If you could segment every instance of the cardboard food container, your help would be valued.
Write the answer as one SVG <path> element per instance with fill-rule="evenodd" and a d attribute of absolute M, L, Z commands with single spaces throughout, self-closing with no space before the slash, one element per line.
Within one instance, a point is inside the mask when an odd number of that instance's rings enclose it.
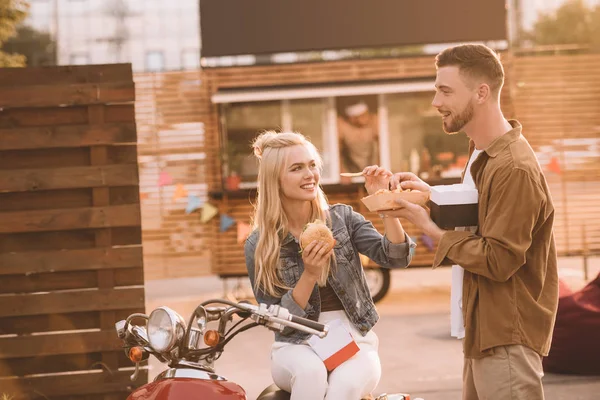
<path fill-rule="evenodd" d="M 397 209 L 399 206 L 395 200 L 397 199 L 401 199 L 423 206 L 427 204 L 429 198 L 429 194 L 424 192 L 414 191 L 394 192 L 390 192 L 375 194 L 362 198 L 361 200 L 369 210 L 369 211 L 374 212 Z"/>
<path fill-rule="evenodd" d="M 478 190 L 461 184 L 454 185 L 444 185 L 432 186 L 429 204 L 430 210 L 430 215 L 433 221 L 442 229 L 449 229 L 459 227 L 478 226 Z"/>

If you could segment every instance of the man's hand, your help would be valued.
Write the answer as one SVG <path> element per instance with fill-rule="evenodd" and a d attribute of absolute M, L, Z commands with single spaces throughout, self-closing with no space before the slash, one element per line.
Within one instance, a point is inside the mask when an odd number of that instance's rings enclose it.
<path fill-rule="evenodd" d="M 418 205 L 402 199 L 397 199 L 396 201 L 398 209 L 390 210 L 380 211 L 381 214 L 391 217 L 399 218 L 403 218 L 407 220 L 423 231 L 427 235 L 436 241 L 440 240 L 445 231 L 439 228 L 431 219 L 426 209 Z"/>
<path fill-rule="evenodd" d="M 415 190 L 423 192 L 430 192 L 430 186 L 425 182 L 419 178 L 415 174 L 408 172 L 400 172 L 393 175 L 390 182 L 392 190 L 396 189 L 399 184 L 401 188 L 405 190 L 408 189 Z"/>
<path fill-rule="evenodd" d="M 389 189 L 389 184 L 392 173 L 388 170 L 384 168 L 380 167 L 376 165 L 366 167 L 362 172 L 365 177 L 365 188 L 369 195 L 373 194 L 381 189 Z"/>

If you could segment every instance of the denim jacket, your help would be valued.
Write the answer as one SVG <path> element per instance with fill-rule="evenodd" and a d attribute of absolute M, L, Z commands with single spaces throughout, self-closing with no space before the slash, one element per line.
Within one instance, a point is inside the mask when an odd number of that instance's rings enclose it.
<path fill-rule="evenodd" d="M 379 317 L 370 293 L 359 255 L 361 252 L 383 268 L 407 267 L 412 258 L 410 249 L 417 246 L 406 234 L 406 243 L 392 244 L 387 237 L 380 234 L 368 220 L 347 205 L 337 204 L 330 207 L 331 224 L 333 235 L 336 241 L 334 251 L 337 264 L 333 267 L 328 282 L 339 298 L 349 319 L 364 337 L 376 323 Z M 317 284 L 313 289 L 307 307 L 303 309 L 293 299 L 291 289 L 284 293 L 282 297 L 275 297 L 255 289 L 255 253 L 260 233 L 255 230 L 247 239 L 245 245 L 245 261 L 256 299 L 259 303 L 278 304 L 288 309 L 292 314 L 318 321 L 320 313 L 321 301 Z M 284 284 L 291 288 L 295 287 L 304 269 L 299 244 L 293 235 L 289 234 L 283 240 L 281 244 L 279 274 Z M 302 343 L 311 335 L 285 327 L 283 332 L 275 334 L 275 341 L 294 343 Z"/>

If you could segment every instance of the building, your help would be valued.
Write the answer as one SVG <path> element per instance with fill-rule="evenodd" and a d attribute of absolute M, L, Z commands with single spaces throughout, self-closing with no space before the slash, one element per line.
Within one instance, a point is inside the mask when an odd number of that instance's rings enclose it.
<path fill-rule="evenodd" d="M 198 69 L 200 56 L 199 9 L 198 0 L 179 0 L 175 2 L 167 0 L 30 0 L 30 14 L 26 23 L 38 30 L 48 32 L 57 39 L 58 56 L 58 64 L 63 65 L 132 62 L 134 72 L 139 72 Z"/>

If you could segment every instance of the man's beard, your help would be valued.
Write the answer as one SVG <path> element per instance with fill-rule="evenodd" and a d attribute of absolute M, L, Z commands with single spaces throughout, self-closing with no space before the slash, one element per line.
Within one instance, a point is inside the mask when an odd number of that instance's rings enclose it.
<path fill-rule="evenodd" d="M 443 128 L 446 133 L 451 134 L 455 134 L 461 131 L 467 123 L 468 123 L 472 120 L 474 112 L 474 108 L 472 103 L 470 100 L 461 113 L 455 116 L 451 116 L 451 122 L 447 123 L 445 120 L 443 123 Z"/>

